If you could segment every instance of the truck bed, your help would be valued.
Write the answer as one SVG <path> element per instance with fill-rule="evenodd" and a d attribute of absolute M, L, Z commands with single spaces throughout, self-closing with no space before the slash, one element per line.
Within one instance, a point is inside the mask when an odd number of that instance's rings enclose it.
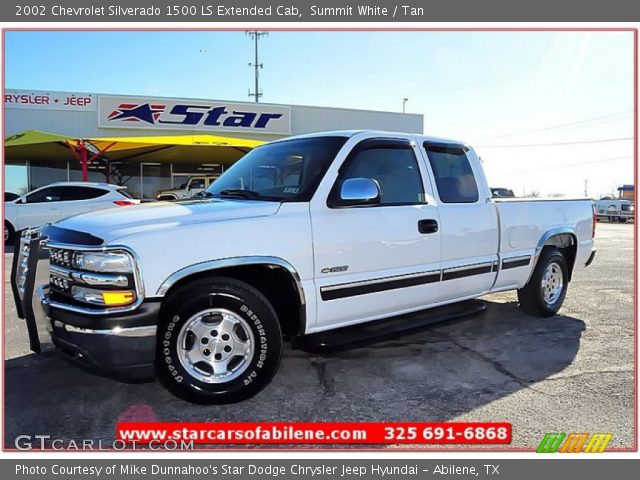
<path fill-rule="evenodd" d="M 544 199 L 502 199 L 493 201 L 497 209 L 500 235 L 499 240 L 499 251 L 502 258 L 513 258 L 521 256 L 530 256 L 534 257 L 545 238 L 550 232 L 571 234 L 575 239 L 577 246 L 575 269 L 582 268 L 590 257 L 593 244 L 592 234 L 593 224 L 593 209 L 591 199 Z M 494 288 L 499 289 L 505 289 L 510 286 L 520 288 L 528 277 L 516 276 L 516 272 L 510 273 L 505 270 L 499 277 Z M 533 269 L 533 261 L 528 268 Z"/>

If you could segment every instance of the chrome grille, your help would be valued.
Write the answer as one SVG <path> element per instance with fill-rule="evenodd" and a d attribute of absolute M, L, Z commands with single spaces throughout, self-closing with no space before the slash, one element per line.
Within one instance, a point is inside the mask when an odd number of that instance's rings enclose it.
<path fill-rule="evenodd" d="M 69 250 L 62 249 L 56 248 L 49 248 L 49 256 L 51 264 L 57 265 L 68 268 L 72 268 L 72 256 L 73 252 Z"/>
<path fill-rule="evenodd" d="M 60 275 L 52 269 L 50 267 L 50 286 L 55 289 L 64 293 L 68 293 L 71 287 L 71 283 L 69 279 L 64 277 Z"/>

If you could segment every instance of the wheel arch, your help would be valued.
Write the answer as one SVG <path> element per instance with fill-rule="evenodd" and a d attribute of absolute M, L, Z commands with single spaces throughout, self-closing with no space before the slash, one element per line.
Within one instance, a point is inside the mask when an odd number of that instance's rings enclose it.
<path fill-rule="evenodd" d="M 564 256 L 567 262 L 568 272 L 569 276 L 568 281 L 572 280 L 571 279 L 578 246 L 576 233 L 572 228 L 566 227 L 560 227 L 549 230 L 542 235 L 535 249 L 534 256 L 534 261 L 528 281 L 529 281 L 534 272 L 542 252 L 544 248 L 554 247 L 560 249 Z"/>
<path fill-rule="evenodd" d="M 157 198 L 158 201 L 169 201 L 178 200 L 178 196 L 175 194 L 159 194 Z"/>
<path fill-rule="evenodd" d="M 172 274 L 161 284 L 156 293 L 156 297 L 166 298 L 182 286 L 192 281 L 211 276 L 231 277 L 249 284 L 261 292 L 269 300 L 276 311 L 280 320 L 283 332 L 288 335 L 297 335 L 304 334 L 306 327 L 306 299 L 300 276 L 290 263 L 278 257 L 255 256 L 230 258 L 203 262 L 186 267 Z"/>

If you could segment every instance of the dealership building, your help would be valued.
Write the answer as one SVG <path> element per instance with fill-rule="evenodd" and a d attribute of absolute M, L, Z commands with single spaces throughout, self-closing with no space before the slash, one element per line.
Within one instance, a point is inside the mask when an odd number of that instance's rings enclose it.
<path fill-rule="evenodd" d="M 330 130 L 371 129 L 423 133 L 423 115 L 323 107 L 180 98 L 170 98 L 71 92 L 4 90 L 5 120 L 5 190 L 20 193 L 57 181 L 83 180 L 108 182 L 126 185 L 133 196 L 152 200 L 159 189 L 177 187 L 191 175 L 218 174 L 252 148 L 263 142 L 295 135 Z"/>

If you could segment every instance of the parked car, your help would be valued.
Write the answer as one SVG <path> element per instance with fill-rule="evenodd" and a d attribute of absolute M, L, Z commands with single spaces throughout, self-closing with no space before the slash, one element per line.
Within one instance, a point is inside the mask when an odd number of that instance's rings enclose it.
<path fill-rule="evenodd" d="M 31 227 L 35 227 L 48 223 L 54 222 L 70 216 L 97 210 L 138 204 L 139 200 L 132 198 L 126 191 L 126 187 L 102 183 L 74 182 L 58 182 L 36 189 L 11 201 L 5 203 L 4 244 L 12 243 L 15 232 Z"/>
<path fill-rule="evenodd" d="M 630 200 L 620 199 L 616 199 L 609 197 L 605 197 L 595 202 L 595 208 L 599 219 L 606 219 L 610 222 L 619 222 L 624 223 L 634 218 L 634 211 L 633 204 Z"/>
<path fill-rule="evenodd" d="M 534 316 L 552 316 L 561 308 L 573 273 L 591 264 L 595 221 L 591 200 L 493 200 L 476 152 L 464 143 L 405 133 L 369 132 L 330 132 L 279 140 L 253 149 L 206 190 L 207 200 L 145 205 L 121 211 L 104 211 L 72 217 L 24 236 L 12 279 L 18 305 L 32 305 L 34 268 L 26 276 L 21 266 L 36 256 L 43 241 L 50 253 L 50 282 L 35 289 L 47 316 L 52 338 L 63 354 L 103 373 L 120 378 L 149 378 L 155 374 L 173 394 L 193 402 L 215 404 L 241 400 L 256 394 L 268 384 L 278 369 L 284 337 L 312 343 L 324 339 L 354 339 L 374 320 L 392 330 L 399 324 L 414 325 L 426 314 L 422 310 L 507 290 L 517 290 L 521 309 Z M 27 311 L 27 326 L 36 322 Z M 37 345 L 32 326 L 30 336 Z"/>
<path fill-rule="evenodd" d="M 497 198 L 511 198 L 515 197 L 514 191 L 510 189 L 498 187 L 493 187 L 489 190 L 491 190 L 492 197 Z"/>
<path fill-rule="evenodd" d="M 160 201 L 170 201 L 187 199 L 192 198 L 197 194 L 203 191 L 214 181 L 220 176 L 218 175 L 211 176 L 195 176 L 191 177 L 177 189 L 167 189 L 158 191 L 156 199 Z"/>
<path fill-rule="evenodd" d="M 12 201 L 17 199 L 20 195 L 10 192 L 5 192 L 4 195 L 4 201 L 7 202 Z"/>

